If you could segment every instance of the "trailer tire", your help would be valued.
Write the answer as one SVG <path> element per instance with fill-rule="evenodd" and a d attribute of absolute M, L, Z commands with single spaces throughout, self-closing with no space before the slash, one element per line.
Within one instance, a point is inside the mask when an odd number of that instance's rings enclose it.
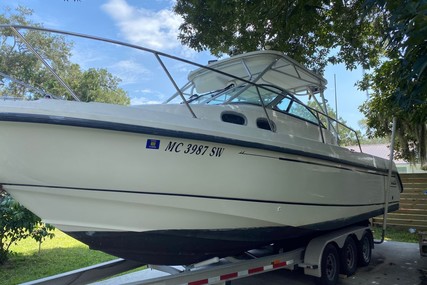
<path fill-rule="evenodd" d="M 337 248 L 333 244 L 329 243 L 324 249 L 322 254 L 321 263 L 321 276 L 318 280 L 318 285 L 336 285 L 338 281 L 340 269 L 340 263 L 339 254 Z"/>
<path fill-rule="evenodd" d="M 359 250 L 355 240 L 352 236 L 348 236 L 343 246 L 340 251 L 340 263 L 341 273 L 345 275 L 350 276 L 354 274 L 356 272 L 358 263 L 358 252 Z"/>
<path fill-rule="evenodd" d="M 366 230 L 361 239 L 358 243 L 358 263 L 361 267 L 369 265 L 370 262 L 372 257 L 373 240 L 373 236 L 371 232 L 368 230 Z"/>

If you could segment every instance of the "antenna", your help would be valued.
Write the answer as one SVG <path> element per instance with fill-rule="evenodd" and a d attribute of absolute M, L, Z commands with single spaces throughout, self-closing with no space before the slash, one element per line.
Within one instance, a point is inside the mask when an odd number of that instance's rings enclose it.
<path fill-rule="evenodd" d="M 334 74 L 334 85 L 335 101 L 335 112 L 336 120 L 336 124 L 337 138 L 338 136 L 338 120 L 339 122 L 338 115 L 337 99 L 337 95 L 336 78 L 336 74 Z"/>

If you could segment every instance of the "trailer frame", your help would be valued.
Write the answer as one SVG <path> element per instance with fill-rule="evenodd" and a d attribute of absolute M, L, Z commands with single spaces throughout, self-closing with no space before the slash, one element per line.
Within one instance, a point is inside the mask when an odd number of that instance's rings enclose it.
<path fill-rule="evenodd" d="M 203 285 L 207 284 L 228 285 L 234 280 L 281 269 L 294 270 L 298 268 L 304 268 L 304 274 L 313 276 L 318 278 L 319 284 L 336 284 L 340 273 L 340 265 L 344 261 L 340 257 L 348 239 L 355 239 L 359 244 L 367 233 L 371 240 L 369 244 L 368 257 L 370 262 L 370 254 L 374 244 L 370 227 L 364 226 L 352 226 L 343 229 L 332 231 L 314 238 L 309 241 L 306 246 L 300 247 L 289 251 L 272 253 L 272 247 L 252 250 L 238 257 L 215 258 L 190 266 L 170 266 L 148 265 L 146 269 L 142 269 L 144 274 L 139 280 L 135 280 L 120 284 L 137 285 L 176 285 L 180 284 L 191 285 Z M 86 284 L 137 268 L 145 265 L 138 262 L 120 259 L 110 261 L 25 283 L 25 285 L 78 284 Z M 331 260 L 335 260 L 336 264 L 330 264 Z"/>

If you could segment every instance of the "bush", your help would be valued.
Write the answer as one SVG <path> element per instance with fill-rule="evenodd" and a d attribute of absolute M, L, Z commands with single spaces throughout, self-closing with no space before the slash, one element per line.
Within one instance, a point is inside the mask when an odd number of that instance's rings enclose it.
<path fill-rule="evenodd" d="M 14 200 L 7 192 L 0 188 L 0 264 L 3 264 L 7 260 L 10 253 L 9 249 L 12 244 L 16 243 L 20 240 L 30 237 L 36 240 L 40 245 L 47 237 L 51 238 L 55 235 L 51 231 L 55 228 L 50 225 L 42 223 L 40 218 Z"/>

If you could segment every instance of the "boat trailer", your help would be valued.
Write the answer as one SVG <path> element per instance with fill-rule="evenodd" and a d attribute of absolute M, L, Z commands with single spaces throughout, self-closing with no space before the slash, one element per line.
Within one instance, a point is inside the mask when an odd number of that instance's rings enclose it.
<path fill-rule="evenodd" d="M 139 280 L 126 281 L 123 277 L 134 273 L 125 273 L 130 270 L 144 266 L 145 265 L 131 260 L 118 259 L 25 283 L 23 285 L 78 284 L 85 284 L 96 282 L 95 284 L 115 284 L 176 285 L 180 284 L 191 285 L 202 285 L 207 284 L 230 285 L 232 280 L 244 278 L 263 273 L 280 269 L 294 270 L 298 268 L 303 268 L 305 274 L 317 277 L 320 284 L 337 284 L 341 265 L 347 263 L 356 270 L 358 260 L 356 255 L 363 256 L 365 262 L 369 263 L 371 256 L 371 250 L 373 246 L 373 240 L 370 227 L 356 226 L 335 231 L 315 238 L 304 247 L 285 252 L 273 253 L 272 249 L 268 247 L 249 251 L 241 257 L 214 258 L 189 266 L 168 266 L 148 265 L 137 272 Z M 126 275 L 119 277 L 112 277 L 123 272 Z M 347 245 L 357 245 L 357 254 L 355 248 Z M 123 278 L 115 282 L 114 278 Z M 355 273 L 351 271 L 348 275 Z"/>

